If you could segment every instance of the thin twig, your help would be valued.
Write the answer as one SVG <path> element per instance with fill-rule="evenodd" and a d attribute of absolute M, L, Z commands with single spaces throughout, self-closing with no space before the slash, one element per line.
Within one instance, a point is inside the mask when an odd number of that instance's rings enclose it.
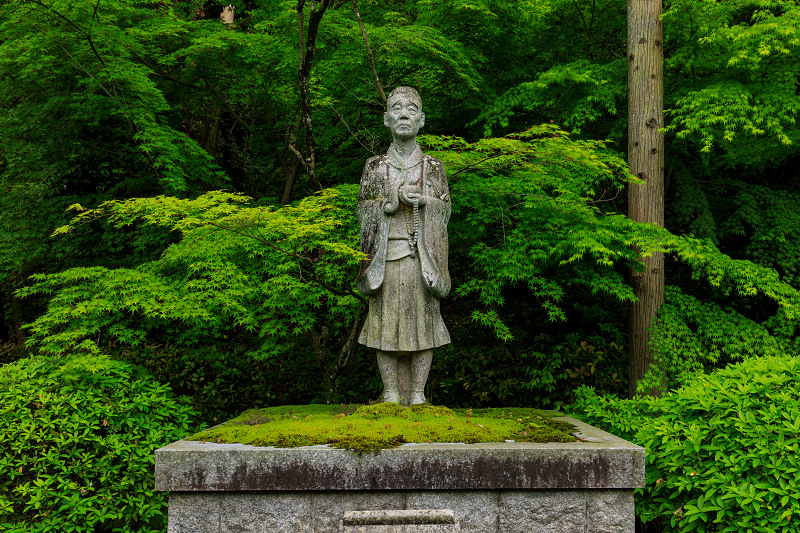
<path fill-rule="evenodd" d="M 320 278 L 316 271 L 314 260 L 309 257 L 296 252 L 287 250 L 262 237 L 253 235 L 252 233 L 243 232 L 227 226 L 204 220 L 204 224 L 225 231 L 229 231 L 238 235 L 254 239 L 271 248 L 293 258 L 298 262 L 298 267 L 300 262 L 306 263 L 311 273 L 311 280 L 315 282 L 328 291 L 339 296 L 353 296 L 363 302 L 367 302 L 364 298 L 351 289 L 350 291 L 344 291 L 330 286 Z"/>
<path fill-rule="evenodd" d="M 505 225 L 503 208 L 502 207 L 499 196 L 496 195 L 495 197 L 497 201 L 499 208 L 500 208 L 501 220 L 503 236 L 503 242 L 507 241 L 506 240 Z"/>
<path fill-rule="evenodd" d="M 97 82 L 100 89 L 110 98 L 123 108 L 123 105 L 103 84 L 99 79 L 76 60 L 60 43 L 56 41 L 56 44 L 73 63 L 77 67 Z M 44 34 L 47 35 L 43 29 L 34 24 L 32 26 Z"/>
<path fill-rule="evenodd" d="M 361 146 L 374 155 L 377 153 L 372 149 L 366 146 L 354 132 L 352 131 L 342 115 L 333 106 L 329 104 L 329 106 L 334 112 L 342 123 L 346 128 L 349 133 Z"/>
<path fill-rule="evenodd" d="M 472 164 L 467 165 L 461 168 L 449 176 L 451 179 L 461 173 L 466 171 L 471 170 L 482 168 L 499 168 L 497 167 L 477 167 L 481 164 L 491 160 L 505 156 L 506 154 L 500 154 L 498 155 L 492 155 L 478 161 Z M 505 166 L 511 166 L 510 164 L 508 165 L 502 165 Z"/>
<path fill-rule="evenodd" d="M 377 101 L 364 99 L 358 96 L 351 91 L 340 81 L 340 86 L 345 89 L 348 93 L 356 99 L 370 106 L 384 108 L 383 104 Z"/>
<path fill-rule="evenodd" d="M 205 83 L 210 92 L 215 95 L 226 108 L 236 121 L 238 123 L 244 127 L 250 134 L 254 135 L 255 133 L 251 125 L 246 122 L 234 111 L 232 107 L 229 103 L 221 94 L 209 81 L 207 78 L 201 76 L 201 78 Z"/>

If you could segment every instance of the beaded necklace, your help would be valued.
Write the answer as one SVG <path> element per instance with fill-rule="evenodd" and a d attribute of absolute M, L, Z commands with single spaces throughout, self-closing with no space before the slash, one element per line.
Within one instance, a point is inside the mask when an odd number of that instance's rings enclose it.
<path fill-rule="evenodd" d="M 415 251 L 418 247 L 419 231 L 420 222 L 419 217 L 419 199 L 415 197 L 412 201 L 412 221 L 407 216 L 405 219 L 408 233 L 410 237 L 409 242 L 411 250 L 411 257 L 414 257 Z M 421 163 L 421 176 L 420 183 L 424 183 L 424 158 Z"/>
<path fill-rule="evenodd" d="M 418 248 L 420 220 L 419 215 L 419 199 L 415 197 L 412 201 L 412 218 L 405 216 L 406 228 L 409 236 L 410 256 L 415 258 L 415 252 Z M 408 171 L 411 167 L 405 167 L 401 168 L 401 180 L 399 186 L 405 185 L 408 180 L 406 178 Z M 419 183 L 424 184 L 425 161 L 424 158 L 420 162 L 420 178 Z M 389 167 L 388 163 L 386 168 L 387 174 L 387 181 L 389 177 Z"/>

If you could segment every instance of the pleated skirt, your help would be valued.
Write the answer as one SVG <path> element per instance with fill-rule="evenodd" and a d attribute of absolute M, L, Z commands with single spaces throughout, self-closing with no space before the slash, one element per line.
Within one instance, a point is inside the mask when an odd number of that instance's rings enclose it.
<path fill-rule="evenodd" d="M 359 337 L 359 343 L 382 351 L 420 351 L 434 348 L 450 343 L 449 333 L 441 317 L 439 299 L 433 296 L 426 287 L 422 276 L 420 262 L 418 256 L 407 256 L 399 260 L 387 261 L 383 284 L 378 292 L 370 296 L 368 315 Z"/>

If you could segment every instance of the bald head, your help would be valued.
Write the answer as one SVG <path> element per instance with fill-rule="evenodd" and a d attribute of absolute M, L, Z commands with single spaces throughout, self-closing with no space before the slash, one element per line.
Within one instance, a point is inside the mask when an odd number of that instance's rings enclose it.
<path fill-rule="evenodd" d="M 422 106 L 421 98 L 419 94 L 414 88 L 406 86 L 402 86 L 394 89 L 389 95 L 387 99 L 387 110 L 391 109 L 393 102 L 402 97 L 416 104 L 417 107 L 421 112 Z"/>

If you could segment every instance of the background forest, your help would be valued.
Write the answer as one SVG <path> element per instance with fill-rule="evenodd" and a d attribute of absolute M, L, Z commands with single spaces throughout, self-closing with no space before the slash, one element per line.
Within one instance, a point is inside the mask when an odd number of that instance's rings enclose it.
<path fill-rule="evenodd" d="M 444 160 L 451 189 L 450 267 L 454 290 L 441 309 L 454 343 L 436 353 L 426 393 L 436 405 L 559 407 L 648 448 L 648 487 L 636 497 L 641 528 L 651 531 L 795 531 L 800 505 L 797 487 L 800 397 L 797 325 L 800 308 L 800 68 L 800 6 L 785 0 L 668 0 L 664 5 L 665 229 L 628 219 L 626 190 L 640 182 L 627 171 L 626 4 L 611 0 L 240 0 L 231 23 L 222 22 L 223 4 L 164 0 L 0 0 L 0 364 L 0 531 L 164 531 L 165 498 L 151 486 L 152 449 L 253 406 L 307 403 L 367 403 L 381 393 L 374 355 L 353 342 L 365 313 L 365 301 L 353 290 L 359 257 L 355 201 L 364 160 L 385 151 L 391 139 L 382 122 L 386 94 L 401 84 L 418 88 L 426 115 L 422 149 Z M 662 398 L 629 398 L 627 309 L 635 296 L 625 277 L 648 253 L 665 253 L 666 298 L 649 338 L 656 359 L 639 390 L 662 389 Z"/>

